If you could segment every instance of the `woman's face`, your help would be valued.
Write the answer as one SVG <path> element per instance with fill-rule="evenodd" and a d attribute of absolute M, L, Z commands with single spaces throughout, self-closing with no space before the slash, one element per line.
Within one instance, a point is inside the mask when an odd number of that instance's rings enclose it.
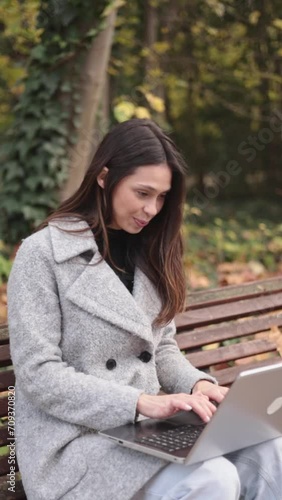
<path fill-rule="evenodd" d="M 167 164 L 163 164 L 138 167 L 133 174 L 122 179 L 113 191 L 112 201 L 113 215 L 110 227 L 114 229 L 122 229 L 132 234 L 139 233 L 160 211 L 164 205 L 166 193 L 171 189 L 172 173 Z"/>

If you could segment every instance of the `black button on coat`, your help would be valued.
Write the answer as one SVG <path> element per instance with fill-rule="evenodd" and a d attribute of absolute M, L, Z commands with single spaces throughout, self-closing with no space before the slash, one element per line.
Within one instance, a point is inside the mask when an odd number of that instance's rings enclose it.
<path fill-rule="evenodd" d="M 151 359 L 152 356 L 150 352 L 146 351 L 144 351 L 139 355 L 141 356 L 138 356 L 141 361 L 145 363 L 148 363 Z"/>
<path fill-rule="evenodd" d="M 112 359 L 108 359 L 106 363 L 106 367 L 108 370 L 112 370 L 116 367 L 117 363 L 116 363 L 115 359 L 110 358 Z"/>

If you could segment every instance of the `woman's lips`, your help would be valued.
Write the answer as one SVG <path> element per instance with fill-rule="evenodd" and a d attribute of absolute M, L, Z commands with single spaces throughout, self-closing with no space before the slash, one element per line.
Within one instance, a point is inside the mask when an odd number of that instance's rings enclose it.
<path fill-rule="evenodd" d="M 140 227 L 144 227 L 149 223 L 145 221 L 144 221 L 134 218 L 133 218 L 136 224 Z"/>

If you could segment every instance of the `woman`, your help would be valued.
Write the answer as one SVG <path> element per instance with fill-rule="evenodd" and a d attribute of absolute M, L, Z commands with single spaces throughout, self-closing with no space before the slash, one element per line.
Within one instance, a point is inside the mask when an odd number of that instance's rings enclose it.
<path fill-rule="evenodd" d="M 27 497 L 31 500 L 97 500 L 141 498 L 185 499 L 202 498 L 230 500 L 239 498 L 240 485 L 247 498 L 271 499 L 281 497 L 281 440 L 271 447 L 263 445 L 232 457 L 234 463 L 222 457 L 189 467 L 167 463 L 163 460 L 120 447 L 98 435 L 97 430 L 133 422 L 138 414 L 160 418 L 191 408 L 207 423 L 216 409 L 211 400 L 221 402 L 226 392 L 213 378 L 191 366 L 180 352 L 173 338 L 175 332 L 174 315 L 183 308 L 185 297 L 185 280 L 182 265 L 182 243 L 180 233 L 184 195 L 185 166 L 173 143 L 156 124 L 148 120 L 135 119 L 116 126 L 102 141 L 79 189 L 41 226 L 39 231 L 24 240 L 17 254 L 8 284 L 8 314 L 12 358 L 16 376 L 16 422 L 17 456 Z M 260 479 L 259 472 L 270 467 L 274 478 Z M 157 395 L 161 386 L 168 395 Z M 250 487 L 250 478 L 257 482 Z M 274 460 L 278 471 L 273 472 Z"/>

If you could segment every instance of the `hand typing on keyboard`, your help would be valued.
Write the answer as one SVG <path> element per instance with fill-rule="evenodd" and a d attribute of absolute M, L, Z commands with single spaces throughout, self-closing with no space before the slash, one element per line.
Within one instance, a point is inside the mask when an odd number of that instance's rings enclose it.
<path fill-rule="evenodd" d="M 184 393 L 167 395 L 156 395 L 140 394 L 137 405 L 137 411 L 143 415 L 152 418 L 166 418 L 173 415 L 182 410 L 186 411 L 190 411 L 192 410 L 199 415 L 204 422 L 208 422 L 213 414 L 216 410 L 216 407 L 210 402 L 208 397 L 200 393 L 188 394 Z"/>
<path fill-rule="evenodd" d="M 166 395 L 151 395 L 143 393 L 139 397 L 137 404 L 137 411 L 143 415 L 152 418 L 166 418 L 173 415 L 182 410 L 187 411 L 193 410 L 204 422 L 208 422 L 216 410 L 216 406 L 213 401 L 218 404 L 222 401 L 228 389 L 205 380 L 201 380 L 195 384 L 191 394 L 182 393 Z"/>

